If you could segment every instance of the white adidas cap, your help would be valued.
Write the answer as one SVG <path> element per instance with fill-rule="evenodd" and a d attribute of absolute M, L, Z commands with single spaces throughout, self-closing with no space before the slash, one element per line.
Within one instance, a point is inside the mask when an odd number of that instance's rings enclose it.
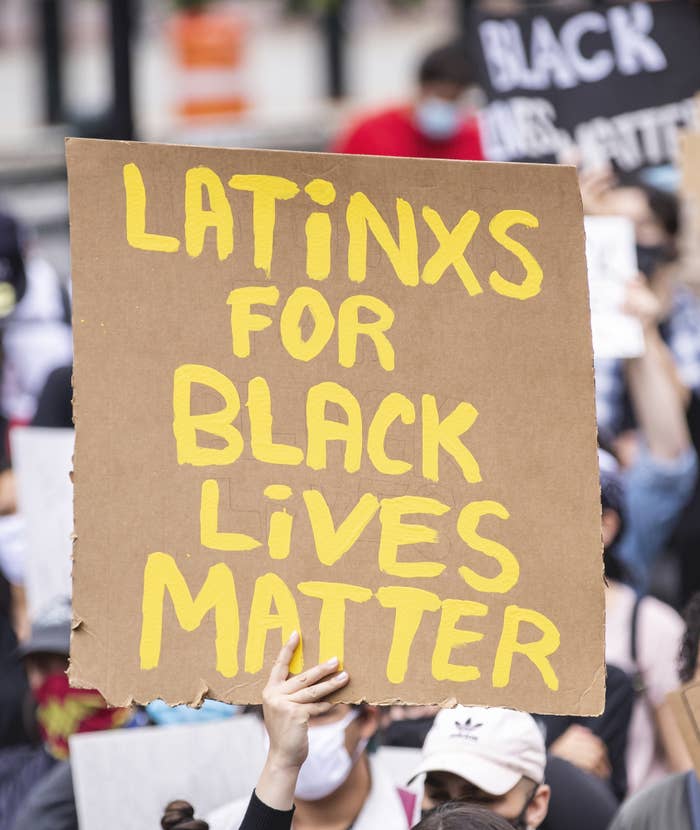
<path fill-rule="evenodd" d="M 546 759 L 544 739 L 534 719 L 528 714 L 507 709 L 458 706 L 453 709 L 439 711 L 424 744 L 422 762 L 412 775 L 412 779 L 421 774 L 440 771 L 455 774 L 487 793 L 499 797 L 511 790 L 524 776 L 538 783 L 543 782 Z"/>

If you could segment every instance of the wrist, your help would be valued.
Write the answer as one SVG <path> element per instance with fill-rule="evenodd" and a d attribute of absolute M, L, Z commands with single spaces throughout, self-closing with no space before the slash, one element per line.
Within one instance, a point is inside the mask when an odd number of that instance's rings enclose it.
<path fill-rule="evenodd" d="M 267 757 L 265 764 L 266 769 L 272 773 L 281 775 L 298 776 L 301 766 L 303 762 L 298 762 L 288 758 L 283 755 L 270 750 Z"/>

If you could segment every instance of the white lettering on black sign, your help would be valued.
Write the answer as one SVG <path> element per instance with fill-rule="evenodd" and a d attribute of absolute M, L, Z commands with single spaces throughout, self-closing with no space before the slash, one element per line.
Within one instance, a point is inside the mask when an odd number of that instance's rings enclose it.
<path fill-rule="evenodd" d="M 668 0 L 662 3 L 635 2 L 602 10 L 522 12 L 502 19 L 476 12 L 477 44 L 484 84 L 490 103 L 483 116 L 485 143 L 489 157 L 499 160 L 556 158 L 575 145 L 588 161 L 612 160 L 625 170 L 666 163 L 675 157 L 678 128 L 694 125 L 695 111 L 690 98 L 700 86 L 700 12 L 685 0 Z"/>

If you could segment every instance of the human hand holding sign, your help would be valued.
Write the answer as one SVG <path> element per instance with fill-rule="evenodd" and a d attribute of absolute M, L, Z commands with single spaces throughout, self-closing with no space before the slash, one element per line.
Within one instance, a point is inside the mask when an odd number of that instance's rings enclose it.
<path fill-rule="evenodd" d="M 635 279 L 629 282 L 623 308 L 625 312 L 639 320 L 645 332 L 655 328 L 658 324 L 662 315 L 662 310 L 660 302 L 654 293 L 649 287 L 647 280 L 642 275 L 638 275 Z"/>
<path fill-rule="evenodd" d="M 299 634 L 295 631 L 283 647 L 273 666 L 262 696 L 264 719 L 270 742 L 267 759 L 256 788 L 257 797 L 270 807 L 279 810 L 291 810 L 294 792 L 299 771 L 308 754 L 308 727 L 310 718 L 327 713 L 334 706 L 324 698 L 346 685 L 349 678 L 345 672 L 335 673 L 338 667 L 338 658 L 333 658 L 298 675 L 289 677 L 289 666 L 295 651 L 299 644 Z"/>

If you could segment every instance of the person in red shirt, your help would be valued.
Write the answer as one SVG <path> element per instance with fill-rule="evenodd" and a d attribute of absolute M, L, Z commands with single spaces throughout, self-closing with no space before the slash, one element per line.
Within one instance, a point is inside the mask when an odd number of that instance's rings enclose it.
<path fill-rule="evenodd" d="M 463 44 L 452 43 L 428 53 L 421 64 L 418 77 L 419 84 L 415 100 L 410 104 L 386 109 L 357 121 L 333 143 L 331 151 L 341 153 L 388 156 L 480 160 L 484 159 L 477 118 L 465 102 L 466 92 L 475 84 Z"/>

